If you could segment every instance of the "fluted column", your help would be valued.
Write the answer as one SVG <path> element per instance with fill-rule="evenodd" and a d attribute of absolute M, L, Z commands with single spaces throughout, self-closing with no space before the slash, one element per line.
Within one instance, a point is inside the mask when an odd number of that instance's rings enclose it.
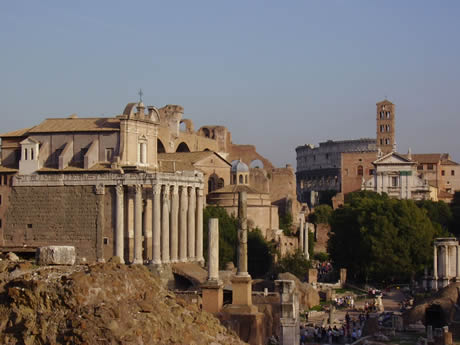
<path fill-rule="evenodd" d="M 144 204 L 143 220 L 144 238 L 144 259 L 151 261 L 153 257 L 152 254 L 152 228 L 153 224 L 152 219 L 152 197 L 146 196 Z"/>
<path fill-rule="evenodd" d="M 183 186 L 180 189 L 180 202 L 179 225 L 179 261 L 183 262 L 187 261 L 187 216 L 188 202 L 187 187 Z"/>
<path fill-rule="evenodd" d="M 190 188 L 189 194 L 188 213 L 188 239 L 187 237 L 188 243 L 188 260 L 195 261 L 196 254 L 195 252 L 195 248 L 196 242 L 195 244 L 196 237 L 195 230 L 195 214 L 196 198 L 196 194 L 194 188 Z"/>
<path fill-rule="evenodd" d="M 143 264 L 142 249 L 142 185 L 135 185 L 135 190 L 134 213 L 134 259 L 133 264 Z"/>
<path fill-rule="evenodd" d="M 153 208 L 152 212 L 153 214 L 153 218 L 152 222 L 153 232 L 152 241 L 153 257 L 152 264 L 161 264 L 161 207 L 162 209 L 161 200 L 161 186 L 157 184 L 152 185 Z"/>
<path fill-rule="evenodd" d="M 434 260 L 433 265 L 433 275 L 432 288 L 433 290 L 437 290 L 438 284 L 438 269 L 437 271 L 438 265 L 437 251 L 437 247 L 438 246 L 434 245 L 433 260 Z"/>
<path fill-rule="evenodd" d="M 170 237 L 169 230 L 170 232 L 169 223 L 169 186 L 165 185 L 163 188 L 162 212 L 161 232 L 162 240 L 161 238 L 162 264 L 169 263 L 170 259 Z"/>
<path fill-rule="evenodd" d="M 171 234 L 170 232 L 171 239 L 170 237 L 171 247 L 171 262 L 178 262 L 178 242 L 179 244 L 178 237 L 178 225 L 179 203 L 178 186 L 173 184 L 171 192 L 171 203 L 170 222 Z"/>
<path fill-rule="evenodd" d="M 115 247 L 115 255 L 119 258 L 121 263 L 124 263 L 124 188 L 122 185 L 118 185 L 115 187 L 116 191 L 116 224 Z"/>
<path fill-rule="evenodd" d="M 445 264 L 444 273 L 444 277 L 448 279 L 449 277 L 449 258 L 449 249 L 448 245 L 445 245 L 444 248 L 445 248 L 444 252 Z"/>
<path fill-rule="evenodd" d="M 308 260 L 310 259 L 309 254 L 309 229 L 308 222 L 306 222 L 304 226 L 304 251 L 306 259 Z"/>
<path fill-rule="evenodd" d="M 196 219 L 196 260 L 202 264 L 204 264 L 203 249 L 203 213 L 204 197 L 202 188 L 199 188 L 196 190 L 197 194 Z"/>
<path fill-rule="evenodd" d="M 128 189 L 127 194 L 128 198 L 127 203 L 127 240 L 127 254 L 126 256 L 129 262 L 132 263 L 134 259 L 134 191 L 131 185 Z"/>

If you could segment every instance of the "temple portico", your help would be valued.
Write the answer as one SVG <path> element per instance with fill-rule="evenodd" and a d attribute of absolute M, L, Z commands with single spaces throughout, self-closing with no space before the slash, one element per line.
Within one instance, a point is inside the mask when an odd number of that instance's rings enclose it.
<path fill-rule="evenodd" d="M 460 281 L 460 251 L 459 244 L 456 238 L 438 238 L 434 241 L 433 264 L 433 273 L 431 281 L 431 288 L 435 290 L 441 288 L 448 286 L 451 281 Z"/>
<path fill-rule="evenodd" d="M 94 185 L 103 194 L 113 194 L 114 198 L 112 214 L 113 220 L 113 255 L 119 257 L 121 262 L 139 264 L 145 263 L 162 264 L 196 261 L 203 263 L 203 212 L 204 202 L 202 173 L 194 171 L 184 171 L 173 173 L 100 174 L 96 175 L 89 174 L 81 175 L 58 175 L 44 178 L 39 175 L 24 176 L 14 183 L 19 186 L 51 186 Z M 110 225 L 102 223 L 102 229 L 107 229 Z M 98 261 L 103 261 L 105 257 L 100 257 Z M 100 212 L 105 212 L 103 207 Z M 106 215 L 102 214 L 101 219 Z"/>

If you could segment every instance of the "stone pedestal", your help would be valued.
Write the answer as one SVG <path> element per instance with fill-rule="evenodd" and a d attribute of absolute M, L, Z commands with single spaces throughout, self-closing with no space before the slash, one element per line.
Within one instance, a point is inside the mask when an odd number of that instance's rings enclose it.
<path fill-rule="evenodd" d="M 231 278 L 232 286 L 232 305 L 243 305 L 252 306 L 252 283 L 251 285 L 252 280 L 250 276 L 240 276 L 236 275 Z"/>
<path fill-rule="evenodd" d="M 212 313 L 217 313 L 221 311 L 223 306 L 223 284 L 217 281 L 213 282 L 209 281 L 202 285 L 202 304 L 203 310 Z"/>

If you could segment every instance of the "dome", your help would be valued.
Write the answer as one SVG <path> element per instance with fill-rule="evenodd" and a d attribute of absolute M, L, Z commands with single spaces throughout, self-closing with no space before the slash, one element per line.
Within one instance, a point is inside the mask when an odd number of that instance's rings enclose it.
<path fill-rule="evenodd" d="M 236 161 L 232 162 L 231 172 L 233 173 L 240 172 L 249 172 L 249 167 L 245 163 L 240 160 L 234 160 Z"/>

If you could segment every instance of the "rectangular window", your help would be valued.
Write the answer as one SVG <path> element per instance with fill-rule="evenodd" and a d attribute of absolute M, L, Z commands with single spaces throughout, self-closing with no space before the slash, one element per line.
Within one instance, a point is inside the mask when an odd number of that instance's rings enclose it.
<path fill-rule="evenodd" d="M 0 219 L 0 228 L 2 228 L 2 219 Z"/>
<path fill-rule="evenodd" d="M 455 170 L 451 170 L 451 176 L 455 176 Z"/>
<path fill-rule="evenodd" d="M 433 170 L 434 168 L 433 164 L 428 164 L 427 166 L 427 170 Z"/>
<path fill-rule="evenodd" d="M 445 176 L 445 170 L 442 170 L 441 173 L 442 176 Z"/>
<path fill-rule="evenodd" d="M 114 149 L 112 148 L 106 148 L 105 151 L 105 160 L 108 162 L 112 162 L 113 157 L 113 153 Z"/>
<path fill-rule="evenodd" d="M 2 195 L 0 195 L 0 206 L 2 203 Z"/>
<path fill-rule="evenodd" d="M 372 169 L 369 169 L 369 175 L 374 175 L 374 171 L 376 170 Z"/>
<path fill-rule="evenodd" d="M 391 186 L 394 187 L 398 187 L 398 185 L 399 177 L 395 176 L 392 176 L 391 179 Z"/>
<path fill-rule="evenodd" d="M 423 170 L 423 164 L 419 164 L 417 167 L 417 170 Z"/>

